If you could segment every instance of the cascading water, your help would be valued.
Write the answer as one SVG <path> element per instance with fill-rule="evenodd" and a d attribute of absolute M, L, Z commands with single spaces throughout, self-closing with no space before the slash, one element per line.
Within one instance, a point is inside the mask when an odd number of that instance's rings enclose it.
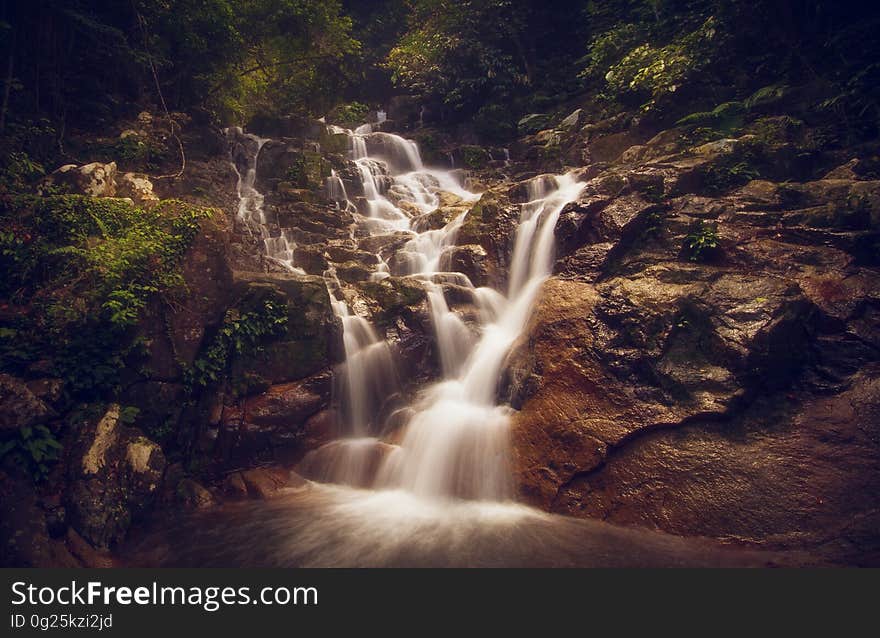
<path fill-rule="evenodd" d="M 346 363 L 344 373 L 350 440 L 335 443 L 310 455 L 305 462 L 312 474 L 318 460 L 325 465 L 318 475 L 325 480 L 352 483 L 351 465 L 376 471 L 373 487 L 389 489 L 401 488 L 420 497 L 504 500 L 512 498 L 509 462 L 508 424 L 510 408 L 496 404 L 496 388 L 506 354 L 523 329 L 539 285 L 550 272 L 553 258 L 553 230 L 563 205 L 577 196 L 581 187 L 570 175 L 538 177 L 528 184 L 530 200 L 522 205 L 522 216 L 511 261 L 513 276 L 507 296 L 488 288 L 475 288 L 464 274 L 444 272 L 442 266 L 467 213 L 461 213 L 442 228 L 415 232 L 412 211 L 427 213 L 439 206 L 439 191 L 449 191 L 470 202 L 479 197 L 461 187 L 451 172 L 425 169 L 414 143 L 392 134 L 374 133 L 368 124 L 355 130 L 333 129 L 348 136 L 350 156 L 359 169 L 364 196 L 358 223 L 370 235 L 410 230 L 412 236 L 395 255 L 393 274 L 423 279 L 444 380 L 424 389 L 411 408 L 413 412 L 399 444 L 386 453 L 380 464 L 365 462 L 364 455 L 373 454 L 364 437 L 381 435 L 381 424 L 376 423 L 377 404 L 367 399 L 379 389 L 375 384 L 390 361 L 383 353 L 380 362 L 369 358 L 379 352 L 388 353 L 365 319 L 350 314 L 344 300 L 333 301 L 345 329 Z M 476 334 L 448 305 L 443 293 L 445 282 L 469 288 L 483 324 Z M 341 190 L 334 184 L 330 196 L 335 199 Z M 359 484 L 372 482 L 359 474 Z"/>
<path fill-rule="evenodd" d="M 506 294 L 486 287 L 474 288 L 466 275 L 442 271 L 465 215 L 458 216 L 441 229 L 415 232 L 412 217 L 437 207 L 441 189 L 472 201 L 478 196 L 461 189 L 452 174 L 423 168 L 414 144 L 396 136 L 373 133 L 367 126 L 348 132 L 351 155 L 362 177 L 363 201 L 349 201 L 343 182 L 333 174 L 327 184 L 329 198 L 355 215 L 358 231 L 369 235 L 408 232 L 412 237 L 387 263 L 381 259 L 373 280 L 394 275 L 416 277 L 424 281 L 442 367 L 442 380 L 422 390 L 410 406 L 386 406 L 398 387 L 390 347 L 364 317 L 352 311 L 332 268 L 325 273 L 333 307 L 343 326 L 346 360 L 335 380 L 341 385 L 344 436 L 310 453 L 297 468 L 314 481 L 279 498 L 216 512 L 214 516 L 171 531 L 171 565 L 256 566 L 513 565 L 642 565 L 758 564 L 767 557 L 730 554 L 694 541 L 551 515 L 512 502 L 509 438 L 510 408 L 496 403 L 497 387 L 506 355 L 523 330 L 541 284 L 552 271 L 555 224 L 566 202 L 576 199 L 582 186 L 570 175 L 536 177 L 527 184 L 528 200 L 521 207 Z M 263 140 L 233 130 L 235 167 L 239 174 L 240 218 L 259 227 L 266 227 L 261 195 L 254 190 L 256 158 Z M 480 323 L 475 331 L 446 304 L 444 287 L 448 282 L 470 290 Z M 406 416 L 402 431 L 380 421 L 384 412 L 392 423 Z"/>
<path fill-rule="evenodd" d="M 303 270 L 294 266 L 294 251 L 296 244 L 283 230 L 274 234 L 270 229 L 264 209 L 264 197 L 255 187 L 257 172 L 257 161 L 263 146 L 268 140 L 249 133 L 244 133 L 240 127 L 230 127 L 224 131 L 231 147 L 232 166 L 237 176 L 237 195 L 239 199 L 238 217 L 252 234 L 256 228 L 262 241 L 266 258 L 288 271 L 303 274 Z"/>

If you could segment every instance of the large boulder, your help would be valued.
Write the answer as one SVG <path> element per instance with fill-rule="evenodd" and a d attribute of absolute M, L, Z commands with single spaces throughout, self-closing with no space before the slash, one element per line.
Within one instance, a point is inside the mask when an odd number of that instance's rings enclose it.
<path fill-rule="evenodd" d="M 69 475 L 65 501 L 70 523 L 77 532 L 96 547 L 106 547 L 123 540 L 131 523 L 149 511 L 160 488 L 166 463 L 163 452 L 157 444 L 147 438 L 136 428 L 125 425 L 122 421 L 122 410 L 118 404 L 111 404 L 99 418 L 89 418 L 79 425 L 79 433 L 72 450 L 68 469 Z"/>
<path fill-rule="evenodd" d="M 642 431 L 711 415 L 725 416 L 755 391 L 788 385 L 804 363 L 807 330 L 813 317 L 813 307 L 795 285 L 773 276 L 708 275 L 695 268 L 656 267 L 640 276 L 610 280 L 598 286 L 577 282 L 552 279 L 545 284 L 527 337 L 511 356 L 507 398 L 523 409 L 515 416 L 513 430 L 521 491 L 528 500 L 544 507 L 551 507 L 561 487 L 578 474 L 599 466 L 609 450 Z"/>
<path fill-rule="evenodd" d="M 642 526 L 688 536 L 713 536 L 781 548 L 806 547 L 851 564 L 878 564 L 880 553 L 877 531 L 880 527 L 880 428 L 880 370 L 858 374 L 849 390 L 833 396 L 795 394 L 759 402 L 742 415 L 728 422 L 714 423 L 699 418 L 685 427 L 648 432 L 608 456 L 602 465 L 575 477 L 560 490 L 552 508 L 562 513 L 599 518 L 620 524 Z"/>
<path fill-rule="evenodd" d="M 192 364 L 203 345 L 206 334 L 219 325 L 230 302 L 230 293 L 232 286 L 232 272 L 229 265 L 230 229 L 228 219 L 219 211 L 215 211 L 211 218 L 202 220 L 200 230 L 183 259 L 181 270 L 187 289 L 199 292 L 184 296 L 173 308 L 166 308 L 156 302 L 149 308 L 148 316 L 141 327 L 149 347 L 150 356 L 147 366 L 153 379 L 165 381 L 179 380 L 181 373 L 180 363 Z"/>
<path fill-rule="evenodd" d="M 45 182 L 45 187 L 59 187 L 65 189 L 70 193 L 87 195 L 93 197 L 114 197 L 117 193 L 116 179 L 117 171 L 117 166 L 115 162 L 106 163 L 94 162 L 80 166 L 73 164 L 64 165 L 52 173 Z"/>
<path fill-rule="evenodd" d="M 150 205 L 158 202 L 159 200 L 153 190 L 153 184 L 146 175 L 136 173 L 128 172 L 117 178 L 117 195 L 121 197 L 126 197 L 132 199 L 136 204 L 143 205 Z"/>
<path fill-rule="evenodd" d="M 456 242 L 459 246 L 468 245 L 479 245 L 486 251 L 486 266 L 491 284 L 497 288 L 502 288 L 506 282 L 506 272 L 515 235 L 511 230 L 517 226 L 519 219 L 519 210 L 505 194 L 495 191 L 486 191 L 471 208 L 457 234 Z"/>
<path fill-rule="evenodd" d="M 341 354 L 341 327 L 331 308 L 329 294 L 323 278 L 316 276 L 275 273 L 234 273 L 233 293 L 240 308 L 256 307 L 267 297 L 283 300 L 287 308 L 287 329 L 270 347 L 236 357 L 232 365 L 233 378 L 248 374 L 258 375 L 272 385 L 294 381 L 314 374 L 339 361 Z"/>

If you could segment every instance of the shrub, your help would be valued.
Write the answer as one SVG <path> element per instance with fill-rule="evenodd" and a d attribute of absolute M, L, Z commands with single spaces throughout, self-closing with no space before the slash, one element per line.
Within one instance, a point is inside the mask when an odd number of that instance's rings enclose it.
<path fill-rule="evenodd" d="M 716 226 L 710 223 L 704 221 L 692 232 L 685 239 L 684 246 L 689 260 L 695 262 L 704 261 L 710 257 L 717 249 L 719 245 L 719 237 Z"/>

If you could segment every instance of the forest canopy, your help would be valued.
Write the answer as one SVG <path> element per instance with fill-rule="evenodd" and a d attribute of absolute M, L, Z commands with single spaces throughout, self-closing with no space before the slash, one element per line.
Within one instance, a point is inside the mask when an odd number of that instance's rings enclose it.
<path fill-rule="evenodd" d="M 483 138 L 501 140 L 513 137 L 520 117 L 554 107 L 588 92 L 606 109 L 639 107 L 646 117 L 672 121 L 687 114 L 677 110 L 684 96 L 710 106 L 746 98 L 758 88 L 809 83 L 820 87 L 815 104 L 868 128 L 875 127 L 880 113 L 877 11 L 859 11 L 853 2 L 764 0 L 574 0 L 424 0 L 359 2 L 352 0 L 36 0 L 27 3 L 5 1 L 0 12 L 3 89 L 0 127 L 39 115 L 61 136 L 66 127 L 106 122 L 146 105 L 165 105 L 168 109 L 203 113 L 219 123 L 244 123 L 257 112 L 299 113 L 318 117 L 341 105 L 354 114 L 379 105 L 393 93 L 415 96 L 434 118 L 453 123 L 469 121 Z"/>

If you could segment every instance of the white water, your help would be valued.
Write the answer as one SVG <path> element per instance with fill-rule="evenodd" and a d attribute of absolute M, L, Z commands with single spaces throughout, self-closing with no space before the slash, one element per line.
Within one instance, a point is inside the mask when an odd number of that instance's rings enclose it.
<path fill-rule="evenodd" d="M 372 484 L 376 488 L 402 489 L 419 497 L 435 499 L 459 498 L 500 501 L 513 498 L 510 472 L 509 427 L 510 408 L 496 404 L 497 385 L 506 355 L 525 326 L 538 288 L 551 271 L 554 254 L 554 228 L 562 207 L 578 195 L 582 187 L 571 175 L 538 177 L 528 184 L 529 202 L 521 206 L 522 214 L 511 262 L 511 283 L 507 296 L 488 288 L 475 289 L 464 274 L 443 272 L 442 266 L 467 213 L 461 214 L 440 229 L 417 232 L 397 253 L 394 274 L 416 276 L 424 280 L 444 380 L 424 389 L 412 407 L 413 411 L 398 445 L 386 448 Z M 350 155 L 360 169 L 365 199 L 362 225 L 371 235 L 412 229 L 412 211 L 429 212 L 439 205 L 438 191 L 451 192 L 468 202 L 479 197 L 461 187 L 450 172 L 424 168 L 415 143 L 387 133 L 376 133 L 367 125 L 346 132 L 350 141 Z M 352 424 L 353 438 L 348 446 L 333 444 L 338 451 L 326 463 L 336 469 L 320 474 L 326 480 L 351 484 L 350 469 L 340 467 L 339 459 L 344 457 L 349 465 L 360 468 L 367 464 L 355 458 L 358 452 L 375 455 L 363 437 L 367 433 L 379 435 L 371 416 L 362 411 L 364 387 L 357 388 L 358 379 L 376 379 L 380 369 L 375 362 L 364 359 L 362 344 L 349 353 L 349 411 L 371 425 L 367 428 Z M 477 334 L 447 304 L 442 281 L 470 287 L 483 324 Z M 347 331 L 365 332 L 363 325 L 349 327 L 352 321 L 344 302 L 336 302 Z M 360 473 L 358 485 L 370 484 Z M 373 349 L 380 342 L 369 340 Z"/>
<path fill-rule="evenodd" d="M 390 264 L 382 260 L 372 279 L 379 280 L 391 275 L 417 277 L 425 286 L 443 380 L 421 390 L 409 408 L 410 417 L 400 432 L 386 432 L 381 416 L 385 402 L 400 391 L 391 349 L 364 317 L 350 311 L 343 289 L 331 270 L 326 274 L 333 307 L 343 325 L 346 360 L 336 377 L 342 400 L 342 418 L 347 436 L 309 454 L 299 469 L 314 479 L 327 482 L 391 490 L 433 500 L 465 499 L 502 502 L 513 498 L 510 465 L 509 426 L 510 408 L 496 403 L 497 387 L 505 357 L 525 326 L 540 285 L 551 272 L 554 256 L 554 227 L 564 204 L 577 198 L 582 186 L 571 175 L 541 176 L 527 183 L 529 201 L 521 205 L 521 216 L 510 261 L 510 282 L 506 294 L 490 288 L 475 288 L 465 275 L 442 270 L 467 212 L 459 214 L 443 228 L 415 232 L 412 219 L 439 207 L 441 190 L 454 195 L 467 204 L 480 197 L 462 187 L 454 173 L 424 167 L 415 142 L 364 125 L 353 131 L 331 126 L 332 132 L 349 136 L 349 157 L 356 165 L 363 197 L 351 199 L 341 179 L 334 172 L 327 181 L 327 196 L 340 207 L 353 212 L 360 233 L 373 236 L 406 231 L 412 236 L 397 252 Z M 469 325 L 447 304 L 443 288 L 448 284 L 470 288 L 480 325 Z M 242 218 L 264 221 L 262 198 L 253 188 L 255 177 L 249 167 L 240 184 Z M 388 433 L 397 445 L 381 441 Z M 267 241 L 267 251 L 280 247 Z M 255 138 L 258 153 L 263 141 Z"/>
<path fill-rule="evenodd" d="M 273 236 L 270 231 L 264 208 L 264 197 L 255 187 L 257 172 L 257 159 L 262 148 L 268 140 L 249 133 L 244 133 L 240 127 L 231 127 L 225 130 L 226 136 L 232 146 L 232 164 L 237 176 L 237 195 L 239 199 L 238 217 L 251 233 L 257 232 L 262 240 L 266 259 L 291 272 L 304 274 L 303 270 L 294 266 L 294 251 L 297 244 L 283 231 Z"/>

